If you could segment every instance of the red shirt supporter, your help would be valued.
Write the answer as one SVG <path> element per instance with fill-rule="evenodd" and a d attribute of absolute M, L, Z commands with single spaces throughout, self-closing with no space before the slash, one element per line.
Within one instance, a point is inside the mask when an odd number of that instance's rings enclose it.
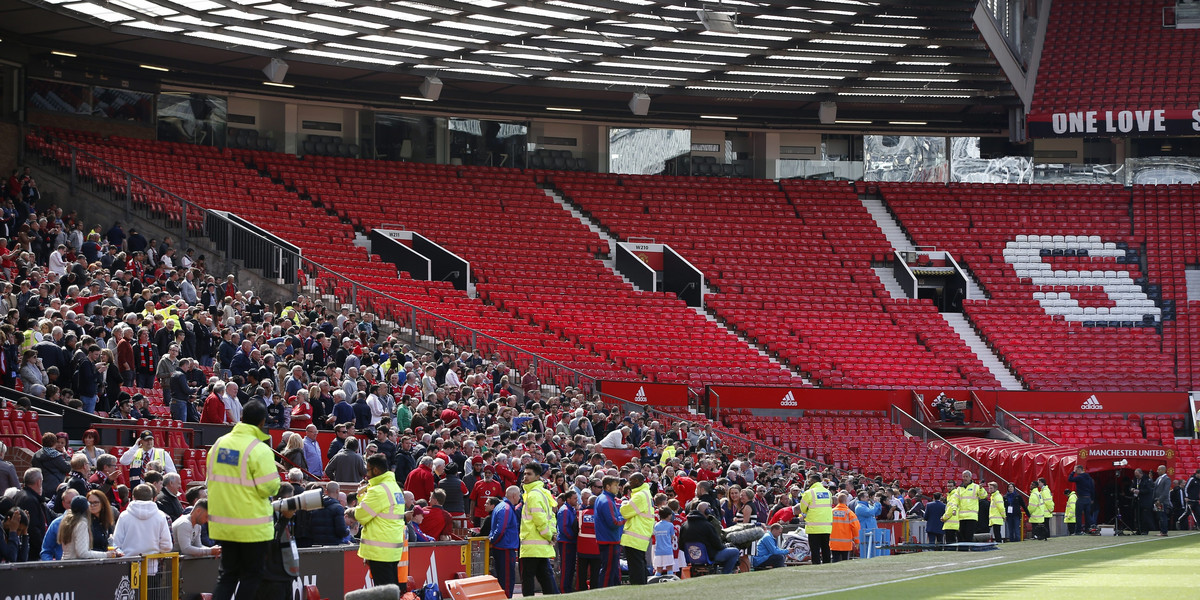
<path fill-rule="evenodd" d="M 227 413 L 224 403 L 216 393 L 211 393 L 205 400 L 200 418 L 200 423 L 206 423 L 225 424 Z"/>
<path fill-rule="evenodd" d="M 490 477 L 491 469 L 487 468 L 484 472 L 487 479 L 481 479 L 476 482 L 470 496 L 474 502 L 474 516 L 478 518 L 482 518 L 486 517 L 488 513 L 487 506 L 487 500 L 492 497 L 503 498 L 504 489 L 500 482 Z"/>
<path fill-rule="evenodd" d="M 769 519 L 767 525 L 770 525 L 778 522 L 781 523 L 788 523 L 795 518 L 794 508 L 790 506 L 777 510 Z"/>
<path fill-rule="evenodd" d="M 695 498 L 697 486 L 696 481 L 683 475 L 677 475 L 671 483 L 681 506 L 686 506 L 688 502 Z"/>
<path fill-rule="evenodd" d="M 496 474 L 500 478 L 502 485 L 506 488 L 517 484 L 517 476 L 509 469 L 505 466 L 498 463 L 495 470 Z"/>
<path fill-rule="evenodd" d="M 445 427 L 453 428 L 459 426 L 459 414 L 455 411 L 449 408 L 442 410 L 440 417 Z"/>
<path fill-rule="evenodd" d="M 420 529 L 427 535 L 440 541 L 443 536 L 447 537 L 452 535 L 452 520 L 449 513 L 439 506 L 426 506 L 424 519 L 420 525 Z"/>
<path fill-rule="evenodd" d="M 405 481 L 404 488 L 413 493 L 415 500 L 428 500 L 436 486 L 436 480 L 431 468 L 425 465 L 420 465 L 410 473 Z"/>
<path fill-rule="evenodd" d="M 700 481 L 715 481 L 721 477 L 721 472 L 713 470 L 707 470 L 702 468 L 697 471 L 697 479 Z"/>

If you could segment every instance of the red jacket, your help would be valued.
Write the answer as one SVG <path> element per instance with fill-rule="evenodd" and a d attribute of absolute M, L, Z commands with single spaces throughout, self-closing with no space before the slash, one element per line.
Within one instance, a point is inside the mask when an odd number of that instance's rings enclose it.
<path fill-rule="evenodd" d="M 223 402 L 214 392 L 206 398 L 200 418 L 200 423 L 207 423 L 224 424 L 226 421 L 227 413 Z"/>
<path fill-rule="evenodd" d="M 415 500 L 429 500 L 436 485 L 436 480 L 432 470 L 427 466 L 421 465 L 409 473 L 404 485 L 405 489 L 413 493 Z M 421 529 L 425 530 L 424 525 Z M 428 521 L 428 515 L 425 520 Z"/>
<path fill-rule="evenodd" d="M 133 371 L 135 367 L 133 347 L 132 343 L 125 339 L 121 339 L 117 344 L 117 365 L 119 372 L 124 372 Z"/>
<path fill-rule="evenodd" d="M 452 520 L 450 514 L 440 507 L 426 506 L 424 518 L 419 528 L 426 534 L 438 540 L 443 536 L 452 536 Z"/>

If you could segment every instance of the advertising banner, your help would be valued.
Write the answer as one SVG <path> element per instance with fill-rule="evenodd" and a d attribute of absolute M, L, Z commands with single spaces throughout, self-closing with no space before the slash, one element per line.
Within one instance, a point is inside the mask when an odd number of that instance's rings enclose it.
<path fill-rule="evenodd" d="M 908 411 L 911 404 L 911 391 L 906 389 L 892 390 L 820 389 L 807 388 L 713 385 L 707 387 L 709 406 L 714 409 L 781 409 L 862 410 L 885 411 L 894 403 Z"/>
<path fill-rule="evenodd" d="M 688 407 L 688 389 L 686 384 L 665 384 L 622 381 L 599 381 L 597 385 L 600 392 L 635 404 L 656 407 Z"/>
<path fill-rule="evenodd" d="M 115 559 L 102 561 L 86 560 L 0 564 L 0 600 L 22 600 L 39 598 L 69 600 L 136 600 L 138 596 L 131 583 L 131 559 Z"/>
<path fill-rule="evenodd" d="M 1188 394 L 1183 392 L 1045 392 L 998 391 L 994 392 L 976 392 L 982 398 L 989 395 L 996 398 L 996 404 L 1010 412 L 1052 412 L 1143 413 L 1188 413 Z"/>
<path fill-rule="evenodd" d="M 1028 137 L 1035 138 L 1101 136 L 1109 137 L 1130 135 L 1143 136 L 1153 135 L 1166 136 L 1193 136 L 1200 133 L 1200 110 L 1179 110 L 1157 109 L 1131 110 L 1119 108 L 1107 108 L 1031 115 L 1027 119 Z"/>

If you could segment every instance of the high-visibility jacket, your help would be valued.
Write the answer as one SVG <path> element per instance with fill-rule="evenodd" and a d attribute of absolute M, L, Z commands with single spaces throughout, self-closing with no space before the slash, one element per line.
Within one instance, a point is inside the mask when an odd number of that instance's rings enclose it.
<path fill-rule="evenodd" d="M 1045 509 L 1045 501 L 1042 496 L 1043 491 L 1035 487 L 1031 490 L 1028 501 L 1029 523 L 1044 523 L 1046 514 Z"/>
<path fill-rule="evenodd" d="M 1005 517 L 1005 510 L 1003 497 L 998 490 L 990 496 L 989 521 L 989 525 L 1000 525 L 1004 523 Z"/>
<path fill-rule="evenodd" d="M 406 528 L 404 519 L 405 503 L 403 491 L 390 470 L 368 480 L 368 489 L 354 511 L 353 516 L 362 526 L 358 555 L 365 560 L 381 562 L 401 561 L 406 537 Z"/>
<path fill-rule="evenodd" d="M 625 524 L 620 543 L 623 546 L 644 551 L 648 548 L 655 523 L 655 519 L 652 510 L 652 499 L 648 484 L 644 483 L 642 485 L 631 490 L 630 500 L 620 505 L 620 511 L 625 520 Z"/>
<path fill-rule="evenodd" d="M 670 460 L 676 456 L 676 450 L 674 446 L 669 444 L 663 449 L 662 454 L 659 461 L 661 466 L 665 466 Z"/>
<path fill-rule="evenodd" d="M 845 504 L 839 503 L 832 511 L 832 531 L 829 543 L 830 549 L 836 551 L 851 551 L 859 535 L 860 524 L 856 515 Z"/>
<path fill-rule="evenodd" d="M 1055 504 L 1053 494 L 1048 485 L 1042 491 L 1042 498 L 1045 508 L 1045 513 L 1047 517 L 1051 517 L 1055 511 Z"/>
<path fill-rule="evenodd" d="M 832 513 L 833 507 L 831 493 L 818 481 L 808 488 L 801 497 L 800 508 L 801 513 L 805 515 L 805 531 L 806 535 L 819 534 L 831 534 L 833 517 Z"/>
<path fill-rule="evenodd" d="M 962 486 L 956 488 L 958 503 L 958 516 L 960 520 L 978 520 L 979 499 L 987 498 L 987 491 L 976 483 L 972 483 L 968 486 Z"/>
<path fill-rule="evenodd" d="M 255 426 L 238 422 L 231 432 L 219 438 L 209 451 L 207 458 L 207 476 L 210 537 L 215 540 L 247 543 L 268 541 L 274 537 L 273 510 L 268 499 L 279 492 L 280 480 L 270 443 L 270 437 Z"/>
<path fill-rule="evenodd" d="M 1077 523 L 1076 514 L 1076 510 L 1077 496 L 1075 491 L 1070 491 L 1064 510 L 1064 523 Z"/>
<path fill-rule="evenodd" d="M 524 485 L 523 506 L 521 510 L 521 522 L 519 534 L 520 543 L 519 558 L 553 558 L 555 554 L 553 543 L 555 535 L 554 512 L 557 503 L 540 480 Z"/>
<path fill-rule="evenodd" d="M 946 506 L 945 511 L 942 517 L 943 525 L 943 531 L 959 531 L 960 525 L 958 494 L 961 488 L 956 488 L 950 492 L 946 500 Z"/>

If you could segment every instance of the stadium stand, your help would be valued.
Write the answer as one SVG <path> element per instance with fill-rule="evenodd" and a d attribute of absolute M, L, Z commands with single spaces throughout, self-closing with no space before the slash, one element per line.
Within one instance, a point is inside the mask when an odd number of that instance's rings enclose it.
<path fill-rule="evenodd" d="M 966 300 L 963 310 L 983 336 L 1031 390 L 1060 390 L 1167 391 L 1181 388 L 1173 368 L 1175 351 L 1162 343 L 1174 335 L 1174 300 L 1166 301 L 1161 309 L 1154 306 L 1162 288 L 1144 278 L 1141 268 L 1143 233 L 1134 233 L 1128 191 L 1112 186 L 879 184 L 879 189 L 888 205 L 916 244 L 948 249 L 992 297 L 988 300 Z"/>
<path fill-rule="evenodd" d="M 1115 107 L 1127 110 L 1144 109 L 1195 109 L 1194 98 L 1200 94 L 1200 74 L 1191 66 L 1200 61 L 1200 47 L 1188 41 L 1195 37 L 1190 30 L 1163 28 L 1163 7 L 1176 5 L 1175 0 L 1056 0 L 1053 4 L 1030 116 L 1047 113 Z"/>

